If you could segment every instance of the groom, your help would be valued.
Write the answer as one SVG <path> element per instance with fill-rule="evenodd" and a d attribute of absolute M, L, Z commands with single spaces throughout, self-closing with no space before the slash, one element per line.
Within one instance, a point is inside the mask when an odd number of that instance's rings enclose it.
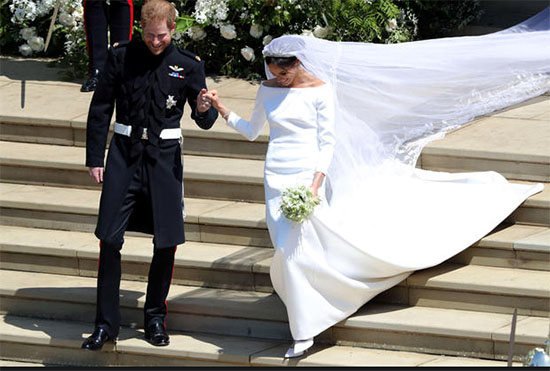
<path fill-rule="evenodd" d="M 169 337 L 165 330 L 166 302 L 172 276 L 176 246 L 185 242 L 184 229 L 182 187 L 183 173 L 180 142 L 181 136 L 180 122 L 186 101 L 190 104 L 192 118 L 202 129 L 210 129 L 219 114 L 202 96 L 206 91 L 204 65 L 196 55 L 173 46 L 171 36 L 175 28 L 175 7 L 165 0 L 152 0 L 143 6 L 141 14 L 143 41 L 128 41 L 113 45 L 90 106 L 87 124 L 86 161 L 91 177 L 98 183 L 103 183 L 97 226 L 95 232 L 100 241 L 100 254 L 98 271 L 95 331 L 82 344 L 83 349 L 100 350 L 106 341 L 114 341 L 118 335 L 120 323 L 119 292 L 121 273 L 121 251 L 125 230 L 131 230 L 153 234 L 154 252 L 150 268 L 144 312 L 145 338 L 155 346 L 169 345 Z M 111 117 L 116 107 L 116 121 L 104 172 L 104 155 Z"/>

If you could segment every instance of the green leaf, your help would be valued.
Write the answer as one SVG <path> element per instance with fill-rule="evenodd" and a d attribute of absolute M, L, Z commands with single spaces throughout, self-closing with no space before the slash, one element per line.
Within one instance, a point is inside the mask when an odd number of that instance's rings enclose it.
<path fill-rule="evenodd" d="M 183 32 L 187 30 L 193 26 L 196 22 L 193 16 L 184 15 L 176 18 L 176 25 L 175 32 Z"/>

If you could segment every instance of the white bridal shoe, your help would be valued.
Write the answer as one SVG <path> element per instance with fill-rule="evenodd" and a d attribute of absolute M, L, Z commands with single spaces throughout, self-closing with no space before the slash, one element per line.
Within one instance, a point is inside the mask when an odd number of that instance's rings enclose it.
<path fill-rule="evenodd" d="M 313 337 L 309 339 L 305 340 L 301 340 L 295 341 L 293 345 L 289 348 L 285 354 L 284 358 L 294 358 L 302 356 L 314 343 Z"/>

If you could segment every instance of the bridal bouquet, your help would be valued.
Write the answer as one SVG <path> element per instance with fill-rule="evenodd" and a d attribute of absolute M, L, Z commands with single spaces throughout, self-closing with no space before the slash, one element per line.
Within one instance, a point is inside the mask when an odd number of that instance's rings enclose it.
<path fill-rule="evenodd" d="M 320 197 L 314 195 L 310 188 L 305 186 L 299 186 L 297 187 L 290 187 L 285 190 L 282 195 L 280 209 L 283 215 L 288 219 L 292 221 L 302 223 L 313 211 L 315 206 L 319 205 L 321 200 Z"/>

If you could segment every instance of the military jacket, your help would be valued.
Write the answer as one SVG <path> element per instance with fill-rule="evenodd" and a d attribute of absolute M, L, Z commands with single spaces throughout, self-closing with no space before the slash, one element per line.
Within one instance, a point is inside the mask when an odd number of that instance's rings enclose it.
<path fill-rule="evenodd" d="M 119 214 L 131 180 L 137 168 L 145 162 L 148 187 L 151 197 L 135 208 L 127 229 L 154 234 L 156 247 L 171 247 L 184 242 L 182 185 L 183 177 L 180 142 L 176 139 L 161 140 L 159 136 L 163 129 L 179 128 L 185 102 L 190 105 L 192 119 L 203 129 L 209 129 L 217 118 L 218 112 L 213 108 L 200 115 L 196 109 L 196 99 L 201 89 L 206 88 L 203 62 L 198 57 L 171 44 L 158 56 L 153 55 L 142 41 L 127 41 L 111 47 L 105 68 L 91 102 L 87 122 L 86 153 L 86 167 L 103 167 L 106 144 L 110 123 L 114 111 L 116 122 L 133 127 L 131 137 L 115 134 L 111 140 L 105 170 L 96 234 L 98 238 L 108 240 L 112 234 L 111 227 Z M 147 128 L 147 139 L 142 139 L 143 128 Z"/>

